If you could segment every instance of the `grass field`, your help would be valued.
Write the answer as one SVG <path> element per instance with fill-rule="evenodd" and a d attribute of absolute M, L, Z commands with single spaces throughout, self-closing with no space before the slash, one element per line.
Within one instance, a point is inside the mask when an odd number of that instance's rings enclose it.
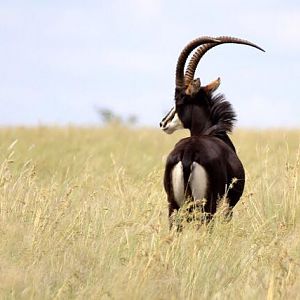
<path fill-rule="evenodd" d="M 162 184 L 165 157 L 179 138 L 186 134 L 182 132 L 169 136 L 157 130 L 113 128 L 54 128 L 40 127 L 30 129 L 14 128 L 0 129 L 0 299 L 218 299 L 300 299 L 300 184 L 298 179 L 300 168 L 299 146 L 300 142 L 300 131 L 238 131 L 232 136 L 245 167 L 247 179 L 244 195 L 234 211 L 234 217 L 230 223 L 225 224 L 217 219 L 212 230 L 208 230 L 204 227 L 197 231 L 191 223 L 179 234 L 168 231 L 167 203 Z"/>

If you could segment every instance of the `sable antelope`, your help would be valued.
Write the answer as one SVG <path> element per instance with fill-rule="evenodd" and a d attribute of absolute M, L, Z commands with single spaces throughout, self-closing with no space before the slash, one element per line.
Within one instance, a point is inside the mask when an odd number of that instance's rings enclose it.
<path fill-rule="evenodd" d="M 220 78 L 205 86 L 201 86 L 200 78 L 194 79 L 194 75 L 199 61 L 207 51 L 216 46 L 226 43 L 244 44 L 264 51 L 262 48 L 246 40 L 230 37 L 219 37 L 215 38 L 201 37 L 189 43 L 183 50 L 178 58 L 176 72 L 175 105 L 159 124 L 163 131 L 170 134 L 179 129 L 184 128 L 189 129 L 191 136 L 183 139 L 178 142 L 167 158 L 164 177 L 164 187 L 168 197 L 170 226 L 172 226 L 172 214 L 181 208 L 189 199 L 196 204 L 205 199 L 201 206 L 202 212 L 206 215 L 208 220 L 213 216 L 217 209 L 219 200 L 225 195 L 229 206 L 229 217 L 232 213 L 232 209 L 239 200 L 243 192 L 245 181 L 245 175 L 243 166 L 236 153 L 235 148 L 228 135 L 232 131 L 236 116 L 231 105 L 222 94 L 214 95 L 213 92 L 220 86 Z M 184 69 L 186 61 L 189 55 L 197 47 L 199 47 L 191 58 L 184 76 Z"/>

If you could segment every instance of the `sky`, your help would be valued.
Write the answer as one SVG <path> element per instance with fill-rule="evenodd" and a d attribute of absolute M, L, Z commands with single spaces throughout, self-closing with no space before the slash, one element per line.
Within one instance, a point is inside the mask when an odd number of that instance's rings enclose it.
<path fill-rule="evenodd" d="M 227 35 L 248 39 L 265 49 L 266 54 L 248 46 L 228 44 L 214 48 L 201 60 L 196 75 L 204 85 L 220 76 L 222 81 L 219 92 L 224 93 L 238 114 L 238 126 L 259 128 L 274 127 L 300 127 L 300 98 L 299 94 L 300 76 L 300 1 L 257 0 L 247 1 L 230 0 L 190 1 L 155 0 L 67 1 L 47 0 L 7 1 L 0 0 L 0 126 L 28 125 L 33 126 L 41 124 L 54 125 L 87 125 L 100 124 L 96 108 L 109 109 L 122 116 L 136 115 L 141 125 L 157 127 L 161 119 L 174 103 L 175 69 L 178 56 L 183 47 L 191 40 L 202 35 L 216 36 Z"/>

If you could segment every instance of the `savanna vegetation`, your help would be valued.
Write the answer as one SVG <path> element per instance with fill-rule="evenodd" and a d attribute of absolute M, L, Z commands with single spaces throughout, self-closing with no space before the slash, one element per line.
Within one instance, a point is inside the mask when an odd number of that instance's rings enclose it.
<path fill-rule="evenodd" d="M 299 181 L 300 161 L 300 131 L 267 130 L 263 131 L 242 130 L 234 132 L 233 139 L 246 170 L 247 180 L 244 195 L 234 210 L 233 221 L 226 223 L 216 216 L 213 228 L 202 227 L 196 231 L 193 223 L 186 224 L 182 232 L 168 231 L 167 203 L 162 183 L 165 157 L 179 138 L 187 134 L 183 132 L 168 136 L 158 130 L 146 129 L 131 129 L 109 126 L 102 128 L 41 128 L 2 128 L 0 134 L 0 299 L 300 299 L 300 185 Z"/>

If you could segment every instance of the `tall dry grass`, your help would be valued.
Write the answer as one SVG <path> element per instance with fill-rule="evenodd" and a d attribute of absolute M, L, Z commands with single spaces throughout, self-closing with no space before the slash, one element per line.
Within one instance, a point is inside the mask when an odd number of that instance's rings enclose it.
<path fill-rule="evenodd" d="M 247 299 L 300 299 L 300 244 L 299 151 L 300 131 L 239 131 L 233 137 L 247 173 L 246 191 L 235 209 L 233 220 L 225 224 L 216 219 L 213 230 L 203 228 L 196 231 L 192 225 L 186 227 L 181 234 L 169 232 L 168 227 L 166 198 L 162 185 L 164 158 L 176 142 L 184 133 L 168 136 L 156 130 L 133 130 L 117 128 L 93 129 L 40 127 L 30 129 L 14 128 L 0 129 L 0 299 Z"/>

